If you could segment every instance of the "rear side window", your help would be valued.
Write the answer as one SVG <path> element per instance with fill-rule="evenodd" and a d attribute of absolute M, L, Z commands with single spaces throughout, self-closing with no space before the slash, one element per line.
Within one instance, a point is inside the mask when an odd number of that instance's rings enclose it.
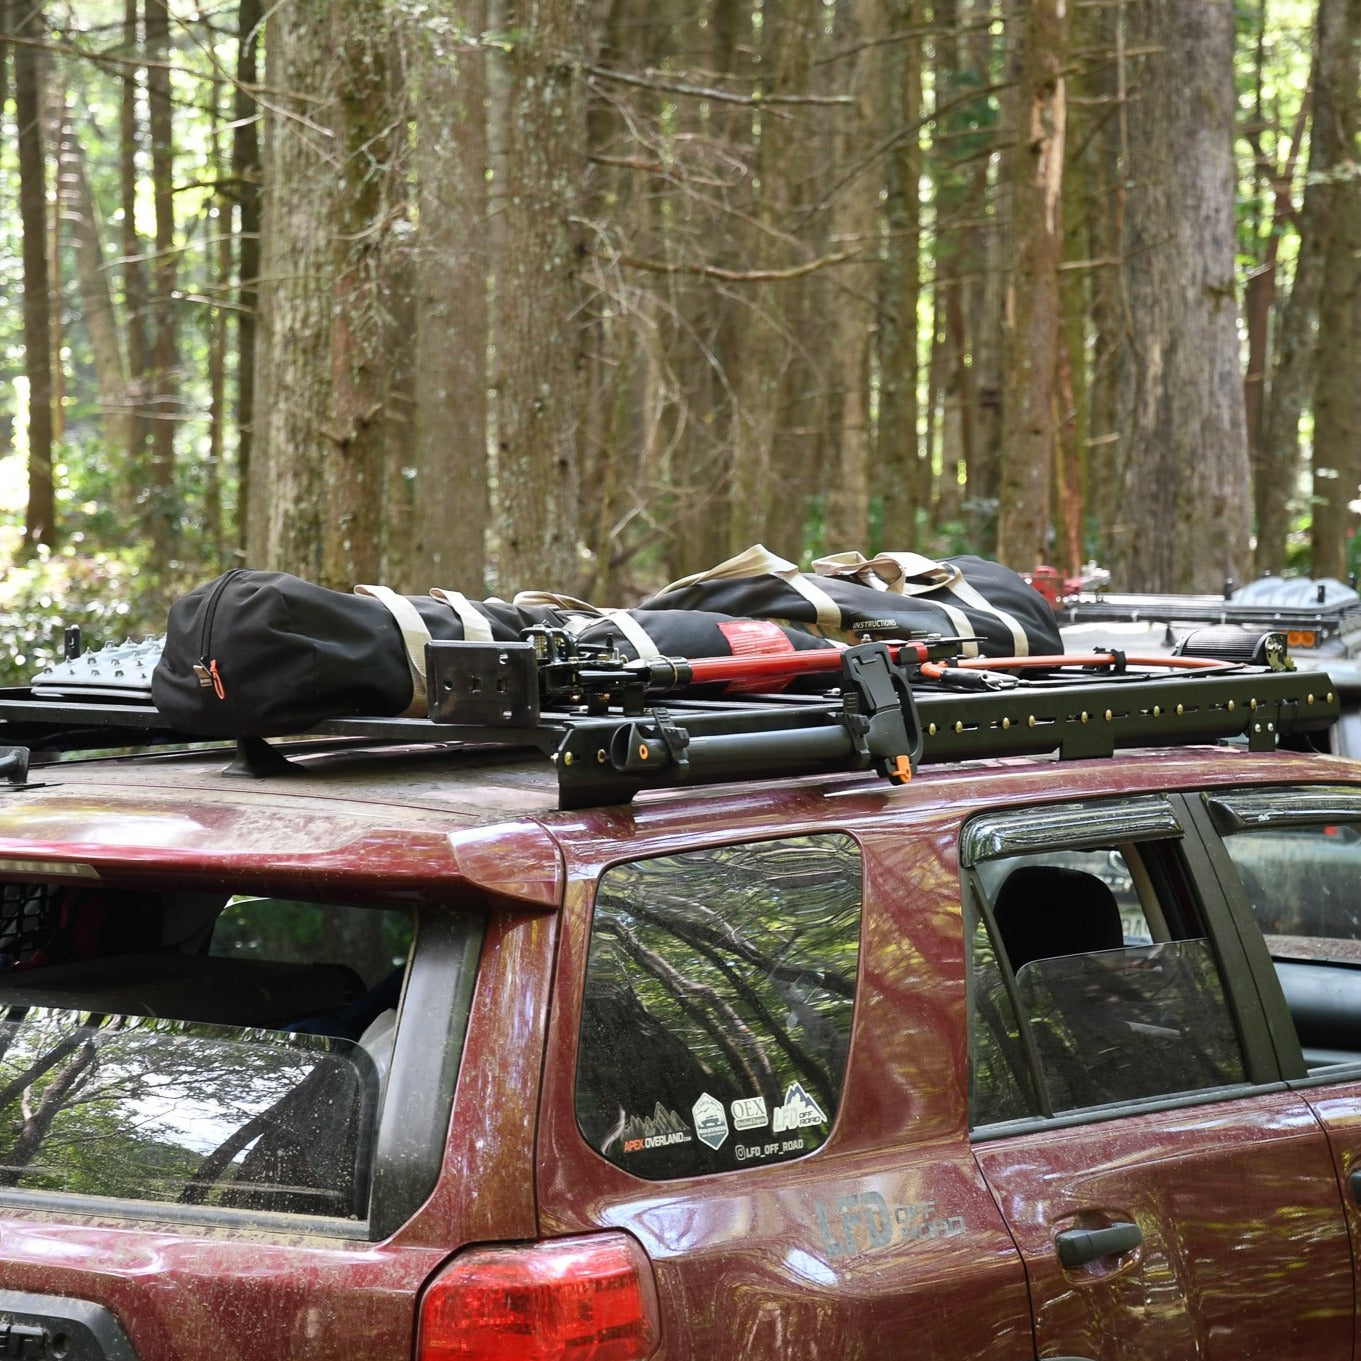
<path fill-rule="evenodd" d="M 282 1035 L 163 1019 L 94 1016 L 46 1008 L 14 1009 L 0 1028 L 0 1186 L 168 1203 L 353 1218 L 365 1214 L 371 1134 L 378 1093 L 377 1068 L 367 1051 L 350 1041 L 309 1035 Z"/>
<path fill-rule="evenodd" d="M 615 866 L 602 877 L 597 892 L 585 984 L 576 1085 L 576 1114 L 583 1137 L 607 1159 L 642 1178 L 674 1178 L 784 1160 L 809 1153 L 825 1142 L 838 1108 L 850 1036 L 860 938 L 861 856 L 854 840 L 840 833 L 709 849 Z"/>
<path fill-rule="evenodd" d="M 226 894 L 11 882 L 0 885 L 0 1186 L 177 1206 L 294 1214 L 354 1221 L 368 1216 L 374 1154 L 414 929 L 411 912 Z"/>

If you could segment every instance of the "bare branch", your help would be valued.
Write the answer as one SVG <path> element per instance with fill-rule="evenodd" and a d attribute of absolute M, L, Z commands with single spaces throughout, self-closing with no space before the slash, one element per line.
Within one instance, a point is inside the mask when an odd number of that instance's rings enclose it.
<path fill-rule="evenodd" d="M 855 106 L 854 97 L 847 95 L 783 95 L 741 94 L 667 78 L 650 68 L 639 74 L 628 73 L 592 65 L 585 68 L 589 76 L 615 83 L 718 102 L 754 107 L 784 105 Z"/>
<path fill-rule="evenodd" d="M 733 283 L 758 283 L 791 281 L 857 257 L 863 251 L 857 250 L 826 255 L 786 269 L 770 270 L 735 270 L 698 262 L 668 262 L 623 255 L 618 258 L 618 263 L 622 266 L 646 272 L 667 275 L 693 275 Z"/>

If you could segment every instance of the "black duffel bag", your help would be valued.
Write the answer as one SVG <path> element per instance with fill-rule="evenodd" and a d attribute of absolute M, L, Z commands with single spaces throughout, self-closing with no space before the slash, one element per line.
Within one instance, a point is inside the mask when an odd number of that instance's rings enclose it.
<path fill-rule="evenodd" d="M 1021 576 L 1002 565 L 970 555 L 936 561 L 917 554 L 884 553 L 871 560 L 853 552 L 816 560 L 809 574 L 758 545 L 710 570 L 676 581 L 640 604 L 641 611 L 706 610 L 739 617 L 775 620 L 839 642 L 854 643 L 866 637 L 907 638 L 934 634 L 962 639 L 961 656 L 1038 656 L 1063 651 L 1052 608 Z"/>
<path fill-rule="evenodd" d="M 204 736 L 278 736 L 302 731 L 324 718 L 352 715 L 425 714 L 424 645 L 426 637 L 480 641 L 514 641 L 526 627 L 552 619 L 552 611 L 519 608 L 502 601 L 470 601 L 452 591 L 417 597 L 398 596 L 382 587 L 356 587 L 353 594 L 330 590 L 285 573 L 236 568 L 187 594 L 171 605 L 163 653 L 152 674 L 153 703 L 175 728 Z"/>

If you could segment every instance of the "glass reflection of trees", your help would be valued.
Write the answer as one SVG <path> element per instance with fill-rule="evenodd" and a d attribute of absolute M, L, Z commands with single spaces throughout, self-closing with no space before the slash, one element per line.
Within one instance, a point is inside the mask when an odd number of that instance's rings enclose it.
<path fill-rule="evenodd" d="M 1055 1111 L 1229 1085 L 1246 1080 L 1243 1060 L 1208 940 L 1199 939 L 1035 960 L 1023 966 L 1017 974 L 1017 993 L 1029 1020 L 1051 1104 Z"/>
<path fill-rule="evenodd" d="M 91 1016 L 48 1008 L 14 1009 L 0 1026 L 0 1186 L 143 1200 L 345 1216 L 359 1215 L 366 1190 L 363 1151 L 371 1121 L 374 1081 L 368 1057 L 345 1040 L 151 1018 Z"/>
<path fill-rule="evenodd" d="M 859 943 L 862 862 L 852 838 L 831 834 L 709 849 L 616 866 L 603 876 L 597 896 L 583 1013 L 576 1107 L 584 1135 L 604 1152 L 612 1130 L 637 1120 L 689 1119 L 694 1102 L 705 1092 L 723 1103 L 760 1096 L 772 1111 L 797 1081 L 828 1116 L 823 1126 L 804 1130 L 806 1149 L 824 1139 L 839 1098 L 849 1040 Z M 693 1141 L 668 1147 L 662 1176 L 731 1165 L 734 1139 L 714 1151 Z"/>

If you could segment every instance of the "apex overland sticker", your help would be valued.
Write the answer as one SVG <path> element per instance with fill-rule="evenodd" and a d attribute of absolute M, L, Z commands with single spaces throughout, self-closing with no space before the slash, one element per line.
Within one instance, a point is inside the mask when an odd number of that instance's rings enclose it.
<path fill-rule="evenodd" d="M 658 1101 L 651 1116 L 631 1117 L 625 1122 L 618 1136 L 622 1140 L 621 1151 L 626 1154 L 636 1153 L 672 1145 L 692 1142 L 692 1135 L 680 1116 Z M 610 1139 L 601 1151 L 606 1151 L 614 1140 Z"/>
<path fill-rule="evenodd" d="M 705 1091 L 695 1103 L 692 1111 L 696 1135 L 700 1141 L 712 1149 L 716 1150 L 727 1140 L 729 1129 L 726 1114 L 722 1103 Z"/>

